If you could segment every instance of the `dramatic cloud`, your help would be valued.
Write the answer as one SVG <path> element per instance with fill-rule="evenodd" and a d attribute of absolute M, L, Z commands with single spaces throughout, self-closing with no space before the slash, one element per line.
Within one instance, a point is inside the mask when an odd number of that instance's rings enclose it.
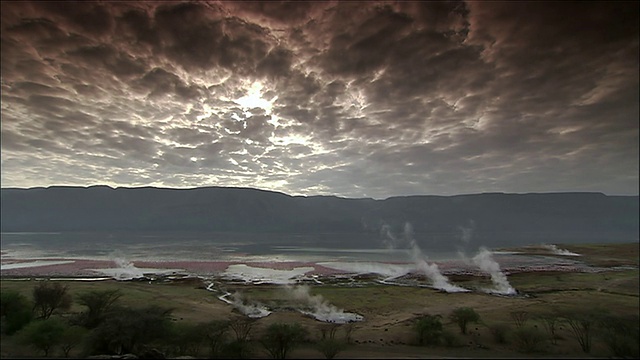
<path fill-rule="evenodd" d="M 396 195 L 495 192 L 595 191 L 610 194 L 638 194 L 639 42 L 638 2 L 486 2 L 474 1 L 348 2 L 296 1 L 274 2 L 23 2 L 2 2 L 2 187 L 65 185 L 158 186 L 166 187 L 245 186 L 305 195 L 332 194 L 341 196 L 383 198 Z"/>

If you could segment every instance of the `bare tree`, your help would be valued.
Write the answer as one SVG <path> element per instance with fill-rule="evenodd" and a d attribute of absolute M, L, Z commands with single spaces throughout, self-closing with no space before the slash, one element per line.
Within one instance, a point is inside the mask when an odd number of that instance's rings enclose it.
<path fill-rule="evenodd" d="M 229 324 L 230 329 L 234 332 L 237 341 L 245 341 L 249 340 L 249 335 L 256 320 L 249 318 L 242 317 L 244 318 L 237 318 L 231 321 Z"/>
<path fill-rule="evenodd" d="M 38 318 L 47 319 L 52 315 L 55 310 L 68 310 L 72 304 L 72 299 L 68 291 L 68 286 L 63 286 L 59 283 L 56 282 L 52 283 L 48 281 L 44 281 L 34 287 L 33 291 L 34 311 L 38 314 Z"/>
<path fill-rule="evenodd" d="M 557 315 L 550 314 L 546 315 L 543 315 L 539 317 L 548 333 L 552 344 L 557 345 L 558 336 L 557 331 L 561 319 Z"/>
<path fill-rule="evenodd" d="M 590 353 L 592 341 L 592 331 L 597 321 L 595 314 L 578 312 L 573 312 L 571 313 L 566 313 L 563 317 L 570 327 L 574 337 L 579 343 L 584 353 Z"/>

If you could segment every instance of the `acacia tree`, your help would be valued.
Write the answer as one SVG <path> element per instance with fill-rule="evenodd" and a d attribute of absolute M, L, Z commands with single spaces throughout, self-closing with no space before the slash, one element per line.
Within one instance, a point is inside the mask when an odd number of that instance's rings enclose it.
<path fill-rule="evenodd" d="M 229 322 L 229 327 L 235 335 L 235 339 L 225 345 L 225 354 L 231 357 L 238 358 L 247 358 L 251 357 L 251 353 L 252 351 L 249 340 L 251 331 L 255 322 L 255 319 L 244 317 L 236 318 Z"/>
<path fill-rule="evenodd" d="M 43 352 L 44 357 L 49 356 L 50 351 L 63 340 L 63 334 L 66 328 L 65 324 L 60 320 L 56 318 L 50 318 L 31 322 L 20 331 L 21 343 L 31 346 Z"/>
<path fill-rule="evenodd" d="M 80 326 L 75 325 L 69 326 L 68 325 L 64 327 L 62 334 L 60 338 L 59 345 L 63 352 L 65 357 L 69 357 L 71 350 L 82 344 L 86 336 L 87 331 L 88 330 Z"/>
<path fill-rule="evenodd" d="M 306 338 L 306 330 L 301 325 L 297 324 L 274 323 L 267 328 L 265 334 L 261 337 L 261 342 L 271 357 L 275 359 L 285 359 L 290 352 L 300 343 Z"/>
<path fill-rule="evenodd" d="M 460 329 L 462 334 L 467 334 L 467 325 L 470 323 L 478 323 L 480 320 L 480 315 L 473 309 L 469 307 L 461 307 L 455 309 L 449 316 L 450 320 L 458 325 Z"/>
<path fill-rule="evenodd" d="M 98 326 L 105 316 L 116 304 L 119 299 L 122 295 L 119 290 L 106 290 L 100 291 L 96 290 L 86 293 L 80 294 L 78 297 L 78 303 L 87 307 L 87 311 L 83 313 L 83 317 L 81 321 L 84 326 L 90 329 Z"/>
<path fill-rule="evenodd" d="M 100 324 L 92 332 L 90 347 L 93 353 L 120 354 L 132 353 L 134 354 L 142 352 L 147 345 L 154 343 L 165 341 L 170 333 L 171 326 L 170 317 L 173 309 L 169 309 L 152 305 L 144 308 L 119 308 L 115 311 L 110 312 Z"/>
<path fill-rule="evenodd" d="M 63 286 L 59 283 L 46 281 L 35 286 L 33 290 L 34 312 L 38 313 L 38 318 L 47 319 L 52 315 L 55 310 L 68 310 L 72 304 L 72 300 L 71 296 L 68 292 L 68 286 Z"/>
<path fill-rule="evenodd" d="M 227 333 L 229 329 L 229 321 L 215 320 L 209 322 L 204 325 L 204 334 L 207 344 L 209 347 L 210 356 L 213 358 L 220 357 L 225 346 L 227 337 Z"/>

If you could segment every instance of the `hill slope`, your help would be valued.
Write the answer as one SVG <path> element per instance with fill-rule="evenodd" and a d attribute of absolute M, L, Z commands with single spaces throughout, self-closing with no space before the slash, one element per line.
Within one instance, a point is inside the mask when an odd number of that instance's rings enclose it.
<path fill-rule="evenodd" d="M 87 187 L 58 187 L 23 189 L 5 188 L 1 190 L 1 228 L 3 232 L 150 231 L 219 231 L 242 232 L 315 233 L 339 232 L 344 233 L 378 233 L 385 224 L 397 233 L 401 233 L 405 223 L 409 222 L 416 233 L 429 233 L 432 241 L 444 241 L 453 237 L 462 240 L 463 228 L 471 231 L 474 238 L 482 240 L 484 244 L 503 243 L 513 237 L 542 241 L 583 242 L 587 241 L 602 242 L 638 241 L 639 196 L 608 196 L 598 193 L 548 193 L 514 194 L 491 193 L 451 196 L 418 196 L 394 197 L 383 200 L 341 198 L 329 196 L 295 197 L 280 193 L 254 189 L 213 187 L 188 189 L 136 188 L 112 188 L 104 186 Z"/>

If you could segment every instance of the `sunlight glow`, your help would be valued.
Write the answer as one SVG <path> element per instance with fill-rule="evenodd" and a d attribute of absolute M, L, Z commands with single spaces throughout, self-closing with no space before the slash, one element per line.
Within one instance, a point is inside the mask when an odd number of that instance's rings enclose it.
<path fill-rule="evenodd" d="M 262 83 L 255 81 L 250 87 L 246 95 L 232 101 L 239 105 L 244 109 L 248 109 L 259 108 L 264 109 L 266 114 L 271 114 L 273 103 L 277 100 L 278 96 L 274 96 L 272 99 L 268 100 L 263 98 L 262 95 L 266 92 L 262 90 L 264 87 Z"/>

